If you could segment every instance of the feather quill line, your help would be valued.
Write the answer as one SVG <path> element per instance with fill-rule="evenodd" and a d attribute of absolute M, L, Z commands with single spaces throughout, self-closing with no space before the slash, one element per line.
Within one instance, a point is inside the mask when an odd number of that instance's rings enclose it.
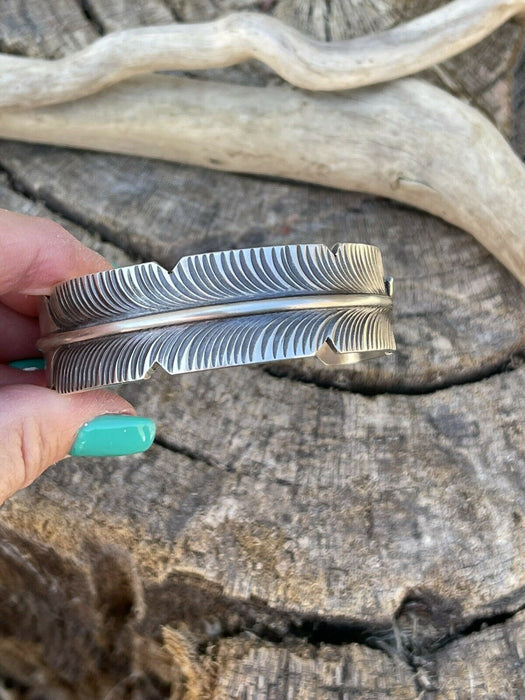
<path fill-rule="evenodd" d="M 151 314 L 59 332 L 51 333 L 38 341 L 38 348 L 46 353 L 62 345 L 80 342 L 108 336 L 176 325 L 251 315 L 317 309 L 326 309 L 360 307 L 392 307 L 392 300 L 390 296 L 374 294 L 326 294 L 322 295 L 308 295 L 259 300 L 253 300 L 203 306 Z"/>

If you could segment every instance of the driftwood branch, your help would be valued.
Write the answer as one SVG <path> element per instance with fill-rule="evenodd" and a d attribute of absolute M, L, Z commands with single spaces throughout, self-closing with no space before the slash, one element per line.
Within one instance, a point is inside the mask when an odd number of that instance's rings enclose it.
<path fill-rule="evenodd" d="M 498 130 L 480 113 L 445 92 L 420 80 L 408 79 L 376 88 L 367 88 L 344 95 L 324 93 L 309 94 L 284 86 L 259 88 L 154 75 L 135 78 L 84 100 L 31 110 L 5 111 L 0 115 L 0 137 L 172 160 L 228 171 L 272 175 L 388 197 L 424 209 L 468 231 L 525 285 L 525 210 L 522 197 L 525 190 L 525 168 Z"/>
<path fill-rule="evenodd" d="M 210 23 L 135 28 L 108 35 L 79 52 L 55 61 L 0 55 L 0 106 L 8 107 L 0 117 L 0 135 L 9 138 L 161 158 L 232 171 L 275 175 L 386 196 L 417 206 L 469 231 L 525 285 L 525 218 L 521 205 L 525 174 L 522 164 L 499 133 L 485 118 L 446 93 L 416 80 L 343 96 L 320 94 L 321 90 L 344 89 L 387 80 L 421 70 L 470 47 L 514 15 L 525 12 L 525 0 L 454 0 L 441 8 L 385 32 L 346 41 L 327 43 L 312 40 L 272 17 L 253 13 L 236 13 Z M 263 89 L 154 76 L 136 78 L 93 96 L 98 91 L 133 75 L 165 69 L 197 69 L 230 65 L 249 58 L 262 60 L 293 85 L 318 91 L 314 96 L 281 87 Z M 56 107 L 43 105 L 78 99 Z"/>
<path fill-rule="evenodd" d="M 213 22 L 136 28 L 113 33 L 101 38 L 81 51 L 57 60 L 0 55 L 0 107 L 33 107 L 75 99 L 95 92 L 134 75 L 163 70 L 191 70 L 228 66 L 250 59 L 256 59 L 268 65 L 289 83 L 307 90 L 343 90 L 391 80 L 416 73 L 463 51 L 480 41 L 509 19 L 525 11 L 525 0 L 454 0 L 446 5 L 390 30 L 345 41 L 327 43 L 313 40 L 275 18 L 257 13 L 235 13 Z"/>

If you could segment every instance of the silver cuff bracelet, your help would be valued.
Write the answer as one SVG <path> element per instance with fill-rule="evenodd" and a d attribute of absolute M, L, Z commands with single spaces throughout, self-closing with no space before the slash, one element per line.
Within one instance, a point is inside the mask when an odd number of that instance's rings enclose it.
<path fill-rule="evenodd" d="M 148 263 L 87 275 L 59 284 L 41 304 L 40 324 L 43 335 L 38 344 L 45 356 L 48 385 L 62 394 L 146 378 L 156 364 L 171 374 L 215 368 L 317 356 L 324 364 L 339 366 L 389 354 L 396 348 L 390 322 L 393 285 L 391 277 L 384 280 L 381 253 L 375 246 L 345 243 L 331 248 L 317 244 L 274 246 L 195 255 L 182 258 L 170 274 L 157 263 Z"/>

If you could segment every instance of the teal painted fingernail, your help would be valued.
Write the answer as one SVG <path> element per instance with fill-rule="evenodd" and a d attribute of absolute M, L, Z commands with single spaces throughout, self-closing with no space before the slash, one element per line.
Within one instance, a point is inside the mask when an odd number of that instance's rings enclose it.
<path fill-rule="evenodd" d="M 19 369 L 28 371 L 45 369 L 45 359 L 42 357 L 38 358 L 35 358 L 20 360 L 13 361 L 9 363 L 9 366 Z"/>
<path fill-rule="evenodd" d="M 117 456 L 128 455 L 145 451 L 152 445 L 155 435 L 155 424 L 151 419 L 139 416 L 110 414 L 97 417 L 81 427 L 69 454 L 76 456 Z"/>

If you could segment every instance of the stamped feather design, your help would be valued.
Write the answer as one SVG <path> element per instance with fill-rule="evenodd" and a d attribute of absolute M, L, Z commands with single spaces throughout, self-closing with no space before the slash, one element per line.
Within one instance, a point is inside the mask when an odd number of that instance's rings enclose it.
<path fill-rule="evenodd" d="M 317 355 L 330 362 L 331 353 L 353 361 L 391 352 L 396 347 L 390 323 L 391 300 L 384 282 L 380 251 L 376 247 L 358 244 L 341 244 L 334 251 L 323 245 L 277 246 L 191 256 L 182 259 L 170 274 L 155 262 L 110 271 L 72 280 L 57 287 L 49 299 L 48 312 L 55 329 L 43 342 L 51 385 L 61 392 L 68 392 L 145 378 L 156 365 L 172 374 L 237 365 L 313 356 Z"/>
<path fill-rule="evenodd" d="M 181 259 L 171 273 L 153 262 L 108 271 L 74 279 L 57 286 L 50 300 L 49 311 L 57 327 L 64 329 L 128 317 L 131 313 L 137 316 L 219 303 L 320 293 L 356 293 L 385 294 L 385 289 L 380 251 L 374 246 L 359 244 L 340 244 L 333 250 L 324 245 L 304 244 L 253 248 L 188 256 Z"/>

